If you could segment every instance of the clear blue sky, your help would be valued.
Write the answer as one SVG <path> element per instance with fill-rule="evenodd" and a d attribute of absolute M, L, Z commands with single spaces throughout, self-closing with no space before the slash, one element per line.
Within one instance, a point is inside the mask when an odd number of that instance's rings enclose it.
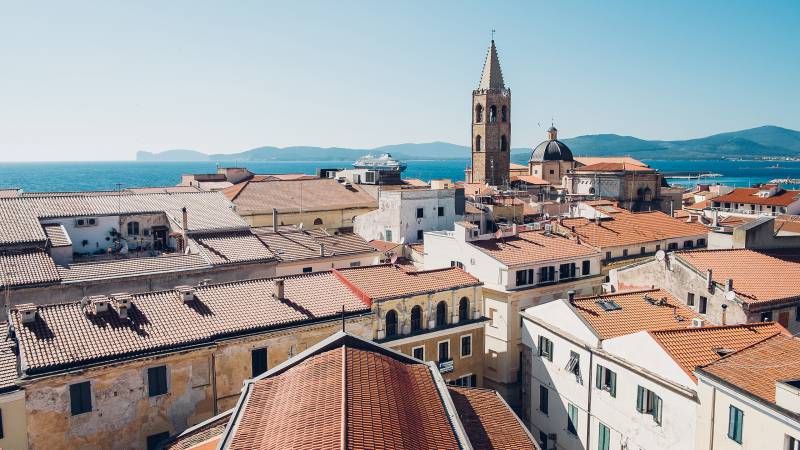
<path fill-rule="evenodd" d="M 99 160 L 132 159 L 137 150 L 157 151 L 176 148 L 228 153 L 265 145 L 306 145 L 366 148 L 387 144 L 441 140 L 461 144 L 469 143 L 470 93 L 477 84 L 492 28 L 497 29 L 496 38 L 505 80 L 512 90 L 512 147 L 532 146 L 543 139 L 542 125 L 554 117 L 563 137 L 600 133 L 615 133 L 655 139 L 681 139 L 769 124 L 800 130 L 800 4 L 797 0 L 760 2 L 520 2 L 234 1 L 100 1 L 5 2 L 0 15 L 0 160 Z"/>

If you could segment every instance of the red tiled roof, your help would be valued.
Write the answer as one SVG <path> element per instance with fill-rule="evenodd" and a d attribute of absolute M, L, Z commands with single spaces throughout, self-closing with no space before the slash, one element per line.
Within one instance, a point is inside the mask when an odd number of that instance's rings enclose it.
<path fill-rule="evenodd" d="M 535 442 L 524 426 L 496 391 L 486 389 L 455 387 L 450 386 L 448 390 L 473 447 L 477 449 L 531 449 L 536 447 Z"/>
<path fill-rule="evenodd" d="M 95 313 L 91 304 L 84 306 L 79 302 L 39 306 L 36 322 L 23 324 L 16 309 L 11 310 L 9 321 L 15 328 L 20 347 L 20 357 L 24 370 L 45 371 L 60 367 L 70 367 L 92 362 L 212 341 L 222 336 L 269 328 L 278 328 L 295 323 L 322 319 L 339 315 L 343 306 L 351 313 L 360 312 L 369 313 L 370 309 L 330 272 L 320 272 L 312 274 L 285 277 L 285 299 L 280 300 L 273 298 L 274 284 L 271 278 L 197 287 L 194 300 L 185 304 L 177 291 L 173 290 L 132 295 L 132 306 L 125 320 L 112 307 L 106 312 Z"/>
<path fill-rule="evenodd" d="M 601 162 L 575 168 L 575 172 L 599 172 L 618 171 L 641 172 L 655 172 L 656 170 L 645 166 L 623 162 Z"/>
<path fill-rule="evenodd" d="M 539 177 L 532 175 L 520 175 L 515 177 L 515 179 L 524 182 L 528 184 L 537 185 L 549 185 L 550 183 L 543 179 Z"/>
<path fill-rule="evenodd" d="M 747 324 L 652 331 L 648 332 L 681 367 L 686 373 L 694 379 L 693 371 L 698 367 L 716 360 L 723 356 L 718 351 L 723 350 L 729 352 L 737 351 L 758 342 L 781 333 L 787 333 L 784 328 L 773 322 Z"/>
<path fill-rule="evenodd" d="M 398 247 L 402 245 L 398 243 L 380 240 L 374 239 L 369 242 L 370 246 L 379 251 L 384 252 L 391 251 Z"/>
<path fill-rule="evenodd" d="M 42 227 L 52 247 L 61 247 L 73 245 L 71 241 L 62 224 L 54 223 L 50 224 L 42 224 Z"/>
<path fill-rule="evenodd" d="M 9 341 L 0 342 L 0 392 L 4 392 L 16 389 L 16 381 L 18 377 L 18 373 L 17 368 L 18 360 L 14 350 L 13 342 Z M 3 329 L 8 325 L 3 323 Z"/>
<path fill-rule="evenodd" d="M 599 163 L 623 163 L 645 167 L 649 167 L 643 162 L 628 156 L 614 156 L 612 157 L 574 157 L 574 160 L 578 163 L 587 166 Z"/>
<path fill-rule="evenodd" d="M 273 208 L 282 212 L 311 211 L 336 210 L 346 208 L 374 208 L 378 205 L 372 196 L 357 185 L 347 187 L 333 179 L 316 179 L 282 180 L 263 182 L 245 181 L 222 191 L 237 207 L 238 212 L 256 212 L 271 213 Z"/>
<path fill-rule="evenodd" d="M 470 241 L 470 243 L 485 253 L 506 265 L 511 266 L 545 261 L 571 258 L 600 256 L 597 251 L 568 239 L 554 234 L 547 235 L 537 231 L 522 231 L 515 236 L 485 240 Z"/>
<path fill-rule="evenodd" d="M 800 339 L 780 334 L 757 343 L 700 368 L 700 372 L 709 374 L 726 382 L 738 389 L 742 390 L 760 398 L 767 402 L 775 403 L 776 381 L 800 380 Z"/>
<path fill-rule="evenodd" d="M 132 277 L 154 274 L 198 270 L 210 268 L 209 263 L 200 255 L 166 254 L 161 256 L 149 257 L 135 257 L 79 263 L 73 263 L 66 266 L 57 266 L 58 274 L 64 283 L 75 282 L 83 282 L 95 280 Z"/>
<path fill-rule="evenodd" d="M 212 233 L 193 235 L 189 239 L 200 254 L 210 263 L 214 265 L 262 261 L 271 261 L 276 259 L 275 255 L 252 233 L 248 231 Z"/>
<path fill-rule="evenodd" d="M 41 249 L 25 249 L 27 250 L 0 251 L 0 287 L 17 287 L 33 285 L 57 283 L 62 279 L 52 259 L 47 252 Z"/>
<path fill-rule="evenodd" d="M 253 228 L 252 231 L 271 253 L 275 255 L 279 261 L 288 262 L 309 259 L 320 258 L 320 243 L 324 248 L 324 257 L 373 253 L 378 253 L 367 241 L 357 234 L 350 232 L 344 232 L 330 236 L 323 230 L 315 230 L 281 229 L 277 232 L 273 231 L 272 227 L 263 227 L 261 228 Z"/>
<path fill-rule="evenodd" d="M 763 189 L 757 188 L 736 188 L 730 193 L 718 196 L 712 199 L 713 202 L 726 203 L 737 203 L 782 206 L 787 206 L 795 202 L 800 194 L 799 190 L 783 190 L 779 193 L 770 197 L 763 198 L 755 195 Z"/>
<path fill-rule="evenodd" d="M 608 339 L 647 330 L 683 329 L 691 326 L 692 318 L 700 317 L 697 313 L 672 296 L 668 291 L 658 289 L 621 293 L 596 297 L 590 297 L 578 298 L 574 300 L 575 311 L 594 329 L 601 339 Z M 621 308 L 614 310 L 606 311 L 597 302 L 601 300 L 614 302 Z M 648 297 L 656 302 L 647 301 Z"/>
<path fill-rule="evenodd" d="M 483 285 L 480 281 L 460 268 L 453 267 L 449 268 L 423 271 L 410 271 L 395 265 L 376 265 L 334 270 L 333 271 L 349 282 L 356 291 L 374 301 L 394 298 L 405 297 L 431 292 L 436 292 L 466 287 Z"/>
<path fill-rule="evenodd" d="M 733 288 L 736 293 L 742 295 L 747 303 L 764 302 L 791 298 L 800 296 L 800 264 L 797 260 L 798 252 L 762 252 L 746 249 L 735 249 L 731 250 L 700 250 L 675 252 L 676 257 L 694 268 L 704 276 L 711 268 L 713 280 L 724 286 L 728 279 L 733 279 Z"/>
<path fill-rule="evenodd" d="M 602 219 L 599 224 L 588 218 L 568 218 L 563 220 L 563 226 L 569 229 L 575 228 L 574 232 L 586 243 L 597 248 L 642 244 L 661 241 L 669 239 L 695 237 L 699 236 L 706 238 L 709 229 L 698 223 L 691 223 L 673 218 L 659 211 L 631 213 L 620 209 L 608 219 Z"/>

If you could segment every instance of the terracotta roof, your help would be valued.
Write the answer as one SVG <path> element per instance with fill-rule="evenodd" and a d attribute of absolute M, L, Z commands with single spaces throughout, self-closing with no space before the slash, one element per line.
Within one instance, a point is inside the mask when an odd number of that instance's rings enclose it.
<path fill-rule="evenodd" d="M 320 178 L 314 175 L 298 173 L 291 174 L 290 172 L 285 174 L 257 174 L 252 176 L 249 181 L 261 182 L 262 181 L 275 181 L 298 180 L 307 180 L 316 179 Z"/>
<path fill-rule="evenodd" d="M 620 162 L 601 162 L 575 168 L 575 172 L 600 172 L 617 171 L 640 172 L 656 172 L 656 170 L 642 165 Z"/>
<path fill-rule="evenodd" d="M 0 198 L 10 198 L 17 197 L 21 195 L 21 189 L 15 188 L 0 188 Z"/>
<path fill-rule="evenodd" d="M 272 261 L 276 259 L 275 255 L 250 231 L 238 231 L 236 232 L 224 232 L 192 235 L 189 240 L 206 261 L 214 265 L 264 261 Z"/>
<path fill-rule="evenodd" d="M 745 249 L 735 249 L 731 250 L 700 250 L 675 252 L 676 257 L 693 267 L 703 276 L 711 268 L 713 281 L 725 285 L 728 279 L 733 279 L 733 290 L 747 303 L 763 302 L 800 297 L 800 286 L 797 282 L 800 278 L 800 263 L 797 259 L 800 252 L 789 250 L 782 252 L 762 252 Z M 767 275 L 769 280 L 764 280 Z"/>
<path fill-rule="evenodd" d="M 483 183 L 464 183 L 463 187 L 464 189 L 465 195 L 494 195 L 497 191 L 496 189 Z"/>
<path fill-rule="evenodd" d="M 244 212 L 258 212 L 271 213 L 274 207 L 280 212 L 309 211 L 315 211 L 334 210 L 346 208 L 372 208 L 377 207 L 375 199 L 356 184 L 347 187 L 333 179 L 309 179 L 307 180 L 285 180 L 262 182 L 245 181 L 222 191 L 231 201 L 237 205 L 237 211 Z"/>
<path fill-rule="evenodd" d="M 693 372 L 696 368 L 714 361 L 722 357 L 727 352 L 737 351 L 758 342 L 781 333 L 787 333 L 784 328 L 773 322 L 747 324 L 652 331 L 648 332 L 681 367 L 688 375 L 695 379 Z"/>
<path fill-rule="evenodd" d="M 730 193 L 718 196 L 710 200 L 716 203 L 738 203 L 781 206 L 787 206 L 795 202 L 800 194 L 799 190 L 783 190 L 779 193 L 770 197 L 763 198 L 755 195 L 763 189 L 757 188 L 736 188 Z"/>
<path fill-rule="evenodd" d="M 221 435 L 224 431 L 230 419 L 232 410 L 229 410 L 206 421 L 192 427 L 179 434 L 178 436 L 172 437 L 169 441 L 162 444 L 164 449 L 169 450 L 216 450 Z"/>
<path fill-rule="evenodd" d="M 516 236 L 484 240 L 470 241 L 470 243 L 485 253 L 508 266 L 512 266 L 559 259 L 599 256 L 598 252 L 588 247 L 554 234 L 548 236 L 543 233 L 535 231 L 522 231 Z"/>
<path fill-rule="evenodd" d="M 482 214 L 484 211 L 478 208 L 471 203 L 466 203 L 465 206 L 465 214 Z"/>
<path fill-rule="evenodd" d="M 543 179 L 539 177 L 532 175 L 520 175 L 515 177 L 515 179 L 524 182 L 528 184 L 537 185 L 549 185 L 550 183 Z"/>
<path fill-rule="evenodd" d="M 800 341 L 795 338 L 780 334 L 738 351 L 708 365 L 701 367 L 697 372 L 709 374 L 726 382 L 737 389 L 747 392 L 770 403 L 775 403 L 776 381 L 800 380 L 800 365 L 796 362 L 800 360 Z"/>
<path fill-rule="evenodd" d="M 378 345 L 344 333 L 338 333 L 283 364 L 246 383 L 239 405 L 233 412 L 233 419 L 223 435 L 219 447 L 228 449 L 279 448 L 398 448 L 421 449 L 492 448 L 484 446 L 486 442 L 497 444 L 494 448 L 538 448 L 519 420 L 505 403 L 493 392 L 446 388 L 436 368 Z M 464 419 L 471 425 L 471 430 L 461 424 Z"/>
<path fill-rule="evenodd" d="M 326 257 L 367 253 L 378 253 L 366 240 L 357 234 L 348 232 L 330 235 L 321 230 L 280 229 L 277 233 L 270 226 L 260 228 L 253 228 L 252 231 L 270 252 L 274 254 L 279 261 L 287 262 L 318 258 L 320 257 L 320 244 L 324 245 L 324 253 Z"/>
<path fill-rule="evenodd" d="M 443 291 L 472 286 L 481 286 L 482 284 L 479 280 L 461 269 L 455 267 L 422 271 L 411 271 L 394 265 L 383 265 L 367 266 L 335 270 L 334 272 L 350 283 L 355 291 L 373 301 L 412 296 L 426 293 Z"/>
<path fill-rule="evenodd" d="M 58 247 L 71 246 L 72 243 L 63 225 L 56 223 L 42 224 L 42 227 L 52 247 Z"/>
<path fill-rule="evenodd" d="M 515 449 L 536 448 L 535 441 L 525 427 L 496 391 L 486 389 L 455 387 L 450 386 L 448 390 L 473 447 L 477 449 Z"/>
<path fill-rule="evenodd" d="M 4 341 L 0 343 L 0 392 L 5 392 L 17 389 L 16 381 L 18 377 L 17 366 L 17 357 L 14 351 L 14 346 L 12 341 Z M 1 328 L 6 328 L 7 324 L 3 323 Z"/>
<path fill-rule="evenodd" d="M 403 179 L 402 181 L 406 184 L 410 186 L 421 187 L 429 187 L 429 184 L 422 180 L 414 178 L 409 178 L 411 179 Z"/>
<path fill-rule="evenodd" d="M 699 202 L 686 206 L 685 209 L 697 210 L 701 210 L 712 206 L 713 201 L 709 199 L 705 200 L 703 200 Z"/>
<path fill-rule="evenodd" d="M 623 163 L 631 165 L 635 165 L 645 167 L 649 167 L 643 162 L 628 156 L 614 156 L 612 157 L 574 157 L 574 160 L 580 164 L 587 166 L 600 163 Z"/>
<path fill-rule="evenodd" d="M 528 166 L 515 163 L 511 163 L 510 162 L 509 167 L 511 170 L 527 170 L 528 168 Z"/>
<path fill-rule="evenodd" d="M 610 218 L 601 220 L 599 225 L 589 218 L 568 218 L 563 220 L 563 226 L 571 230 L 574 226 L 575 232 L 584 242 L 594 247 L 600 248 L 650 243 L 670 239 L 699 236 L 706 237 L 709 230 L 704 226 L 695 222 L 690 223 L 673 218 L 668 215 L 658 211 L 632 213 L 619 209 Z"/>
<path fill-rule="evenodd" d="M 683 329 L 691 326 L 692 318 L 700 317 L 697 313 L 672 296 L 668 291 L 658 289 L 630 292 L 592 297 L 578 298 L 574 300 L 575 311 L 592 327 L 601 339 L 607 339 L 648 330 Z M 613 301 L 620 309 L 604 310 L 599 301 Z"/>
<path fill-rule="evenodd" d="M 41 249 L 27 249 L 23 250 L 18 250 L 0 251 L 0 286 L 17 287 L 44 284 L 56 283 L 62 279 L 52 259 L 47 252 Z"/>
<path fill-rule="evenodd" d="M 402 244 L 386 241 L 374 239 L 369 241 L 369 245 L 375 249 L 382 252 L 386 252 L 391 251 L 397 248 L 402 246 Z"/>
<path fill-rule="evenodd" d="M 337 317 L 344 305 L 348 313 L 370 313 L 369 307 L 357 297 L 331 271 L 285 277 L 285 299 L 280 300 L 273 298 L 273 279 L 262 279 L 196 287 L 194 300 L 184 303 L 178 292 L 174 290 L 137 294 L 132 295 L 132 306 L 126 319 L 120 318 L 112 305 L 107 312 L 94 313 L 92 303 L 85 306 L 78 302 L 39 306 L 36 322 L 23 324 L 16 308 L 11 310 L 9 321 L 15 329 L 19 343 L 22 368 L 29 372 L 42 372 L 128 356 L 197 344 L 240 333 L 284 327 L 291 324 Z"/>
<path fill-rule="evenodd" d="M 136 257 L 69 264 L 65 266 L 57 266 L 58 272 L 64 283 L 89 281 L 94 280 L 133 277 L 161 273 L 167 273 L 205 269 L 210 268 L 209 263 L 200 255 L 165 254 L 160 256 L 150 257 Z"/>
<path fill-rule="evenodd" d="M 164 187 L 151 187 L 129 188 L 124 189 L 130 193 L 137 194 L 143 194 L 166 193 L 189 193 L 200 192 L 199 188 L 192 186 L 168 186 Z"/>

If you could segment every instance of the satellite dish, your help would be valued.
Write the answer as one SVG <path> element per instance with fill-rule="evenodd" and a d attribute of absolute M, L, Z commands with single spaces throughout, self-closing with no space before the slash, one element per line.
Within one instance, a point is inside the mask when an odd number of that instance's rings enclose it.
<path fill-rule="evenodd" d="M 665 259 L 665 252 L 662 250 L 658 250 L 655 254 L 656 259 L 659 261 L 664 261 Z"/>
<path fill-rule="evenodd" d="M 725 296 L 726 300 L 731 301 L 735 301 L 736 297 L 736 292 L 732 290 L 727 292 L 726 291 Z"/>

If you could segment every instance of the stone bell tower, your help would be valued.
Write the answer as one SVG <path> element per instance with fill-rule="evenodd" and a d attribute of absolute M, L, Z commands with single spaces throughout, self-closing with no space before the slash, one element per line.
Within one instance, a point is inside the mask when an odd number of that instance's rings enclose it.
<path fill-rule="evenodd" d="M 472 92 L 472 162 L 471 179 L 466 180 L 476 183 L 486 183 L 493 186 L 500 186 L 508 181 L 510 166 L 510 110 L 511 92 L 505 86 L 494 40 L 492 40 L 488 52 L 478 88 Z"/>

